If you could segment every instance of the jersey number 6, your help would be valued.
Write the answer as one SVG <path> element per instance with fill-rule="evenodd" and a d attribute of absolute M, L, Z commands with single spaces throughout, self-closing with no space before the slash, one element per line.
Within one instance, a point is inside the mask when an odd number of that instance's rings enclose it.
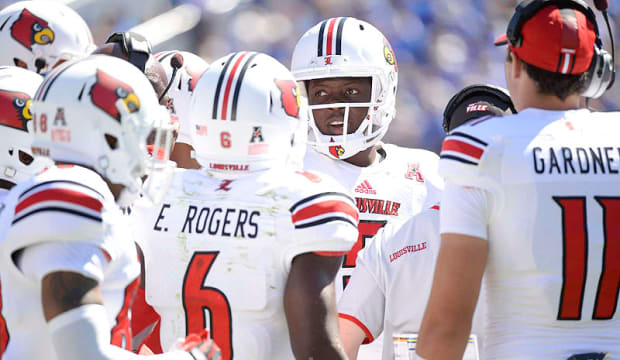
<path fill-rule="evenodd" d="M 198 333 L 203 329 L 208 328 L 214 341 L 220 348 L 222 352 L 221 360 L 231 360 L 233 355 L 232 342 L 232 326 L 230 305 L 225 295 L 220 290 L 204 285 L 209 271 L 220 251 L 213 252 L 195 252 L 190 261 L 184 278 L 183 289 L 183 306 L 185 311 L 186 335 L 193 333 Z M 209 311 L 209 326 L 207 326 L 205 311 Z"/>

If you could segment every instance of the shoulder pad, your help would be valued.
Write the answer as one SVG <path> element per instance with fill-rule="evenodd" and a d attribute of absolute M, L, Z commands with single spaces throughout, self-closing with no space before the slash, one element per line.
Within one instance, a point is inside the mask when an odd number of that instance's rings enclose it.
<path fill-rule="evenodd" d="M 107 210 L 105 204 L 110 205 L 102 193 L 87 185 L 64 179 L 58 179 L 40 182 L 23 190 L 16 194 L 14 201 L 6 210 L 10 212 L 5 215 L 11 217 L 6 239 L 11 241 L 10 248 L 17 249 L 33 244 L 48 241 L 72 241 L 76 240 L 94 242 L 103 241 L 105 230 L 103 218 Z"/>
<path fill-rule="evenodd" d="M 444 139 L 440 155 L 439 168 L 440 175 L 448 181 L 464 186 L 471 186 L 491 190 L 495 189 L 500 178 L 501 170 L 501 159 L 503 148 L 503 142 L 501 138 L 488 136 L 484 130 L 483 123 L 478 129 L 467 125 L 461 126 L 454 130 Z"/>

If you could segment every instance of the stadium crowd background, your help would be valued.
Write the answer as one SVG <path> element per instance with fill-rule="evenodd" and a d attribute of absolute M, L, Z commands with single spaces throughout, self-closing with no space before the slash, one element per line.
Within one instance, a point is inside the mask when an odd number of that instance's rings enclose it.
<path fill-rule="evenodd" d="M 293 49 L 299 37 L 308 29 L 322 19 L 337 16 L 352 16 L 371 22 L 387 36 L 395 51 L 399 69 L 399 87 L 397 101 L 397 115 L 384 141 L 408 147 L 420 147 L 438 151 L 444 134 L 441 125 L 443 109 L 450 97 L 464 86 L 475 83 L 488 83 L 505 86 L 504 71 L 505 48 L 494 48 L 492 41 L 504 32 L 517 0 L 145 0 L 138 1 L 118 0 L 62 0 L 82 15 L 91 28 L 97 44 L 101 44 L 113 31 L 124 31 L 179 6 L 185 10 L 179 16 L 168 19 L 155 20 L 143 35 L 155 39 L 154 51 L 174 49 L 191 51 L 210 61 L 236 50 L 255 50 L 269 53 L 289 67 Z M 599 100 L 591 102 L 591 107 L 600 110 L 620 110 L 620 83 Z M 610 1 L 609 15 L 616 42 L 620 42 L 620 3 Z M 175 27 L 194 26 L 190 30 L 162 42 L 157 41 L 159 33 L 176 32 Z M 609 36 L 600 12 L 595 11 L 605 48 L 610 50 Z M 0 0 L 0 8 L 15 1 Z M 617 68 L 620 61 L 616 59 Z"/>

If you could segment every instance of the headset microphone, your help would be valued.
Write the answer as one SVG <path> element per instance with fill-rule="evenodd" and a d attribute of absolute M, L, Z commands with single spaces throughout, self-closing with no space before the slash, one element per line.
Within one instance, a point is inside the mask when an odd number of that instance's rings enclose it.
<path fill-rule="evenodd" d="M 183 55 L 176 53 L 178 54 L 173 55 L 170 62 L 173 67 L 174 68 L 178 70 L 179 69 L 182 67 L 183 67 L 184 60 L 182 56 Z"/>
<path fill-rule="evenodd" d="M 178 53 L 172 56 L 170 60 L 170 64 L 173 68 L 171 77 L 169 82 L 166 88 L 159 98 L 159 103 L 167 93 L 174 81 L 178 70 L 182 68 L 184 63 L 184 60 L 182 55 Z"/>

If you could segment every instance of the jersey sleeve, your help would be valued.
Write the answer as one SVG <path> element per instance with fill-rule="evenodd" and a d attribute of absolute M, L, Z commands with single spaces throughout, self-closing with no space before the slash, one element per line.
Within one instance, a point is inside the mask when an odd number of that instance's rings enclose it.
<path fill-rule="evenodd" d="M 304 196 L 289 207 L 288 212 L 293 228 L 292 235 L 294 239 L 289 247 L 285 252 L 286 260 L 289 264 L 295 256 L 304 253 L 312 252 L 320 254 L 333 255 L 344 255 L 356 242 L 358 235 L 357 227 L 359 220 L 359 213 L 354 201 L 344 190 L 341 185 L 326 179 L 322 176 L 315 178 L 316 183 L 308 182 Z"/>
<path fill-rule="evenodd" d="M 486 190 L 478 188 L 461 186 L 448 182 L 445 189 L 441 207 L 440 218 L 440 233 L 453 233 L 466 235 L 486 239 L 488 238 L 487 225 L 491 216 L 495 213 L 496 204 L 494 195 Z"/>
<path fill-rule="evenodd" d="M 27 247 L 22 252 L 17 262 L 18 267 L 26 277 L 35 282 L 39 282 L 48 274 L 59 271 L 76 273 L 99 282 L 103 282 L 106 267 L 108 263 L 108 259 L 103 251 L 99 248 L 91 244 L 74 242 L 69 243 L 65 242 L 48 242 Z"/>
<path fill-rule="evenodd" d="M 358 255 L 356 266 L 338 304 L 339 317 L 353 322 L 362 329 L 366 336 L 364 344 L 371 342 L 383 332 L 386 299 L 385 298 L 385 273 L 382 260 L 382 244 L 384 240 L 384 229 L 381 229 L 377 234 Z"/>
<path fill-rule="evenodd" d="M 455 233 L 487 239 L 487 225 L 491 216 L 498 211 L 501 206 L 503 193 L 501 185 L 502 163 L 503 148 L 501 140 L 485 134 L 483 129 L 478 131 L 470 126 L 461 126 L 447 136 L 443 143 L 441 152 L 439 169 L 441 175 L 445 178 L 446 184 L 442 197 L 440 229 L 440 233 Z"/>
<path fill-rule="evenodd" d="M 489 140 L 472 131 L 467 132 L 463 127 L 459 127 L 445 138 L 441 149 L 439 165 L 439 173 L 446 181 L 450 181 L 458 185 L 476 187 L 495 192 L 500 190 L 499 181 L 501 174 L 501 144 L 497 143 L 493 143 Z"/>
<path fill-rule="evenodd" d="M 108 231 L 102 218 L 107 215 L 104 206 L 105 199 L 101 193 L 89 186 L 66 180 L 54 180 L 40 183 L 22 192 L 16 199 L 11 221 L 6 237 L 11 239 L 11 244 L 15 250 L 39 243 L 51 241 L 58 242 L 69 242 L 74 241 L 102 245 L 105 241 Z"/>

